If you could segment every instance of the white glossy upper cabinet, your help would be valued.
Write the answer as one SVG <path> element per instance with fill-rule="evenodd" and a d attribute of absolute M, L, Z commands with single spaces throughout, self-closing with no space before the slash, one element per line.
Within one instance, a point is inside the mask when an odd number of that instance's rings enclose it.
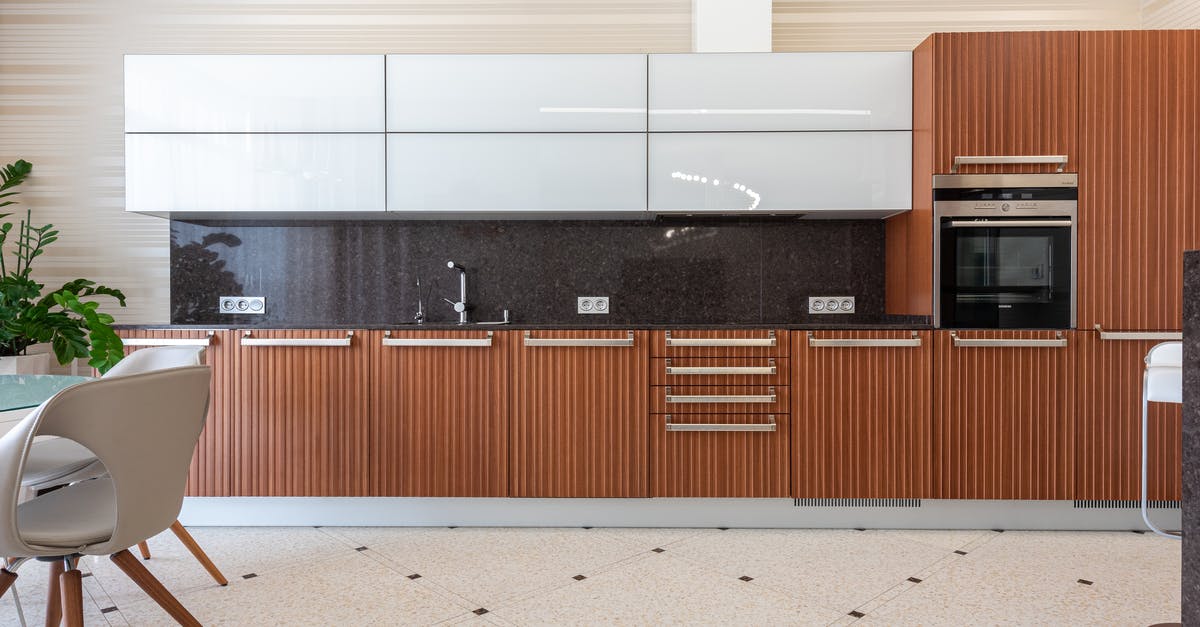
<path fill-rule="evenodd" d="M 589 131 L 638 132 L 646 130 L 646 54 L 589 54 L 403 55 L 387 56 L 387 131 L 392 132 L 585 132 Z"/>
<path fill-rule="evenodd" d="M 714 131 L 911 130 L 912 61 L 910 52 L 649 54 L 649 131 Z"/>
<path fill-rule="evenodd" d="M 394 212 L 521 213 L 644 212 L 646 207 L 646 133 L 390 133 L 388 137 L 388 210 Z"/>
<path fill-rule="evenodd" d="M 132 133 L 163 132 L 384 132 L 384 55 L 126 55 L 125 60 L 125 130 Z"/>
<path fill-rule="evenodd" d="M 911 131 L 820 132 L 686 133 L 649 133 L 649 209 L 654 212 L 713 213 L 745 212 L 752 213 L 802 213 L 811 218 L 879 218 L 911 209 Z"/>

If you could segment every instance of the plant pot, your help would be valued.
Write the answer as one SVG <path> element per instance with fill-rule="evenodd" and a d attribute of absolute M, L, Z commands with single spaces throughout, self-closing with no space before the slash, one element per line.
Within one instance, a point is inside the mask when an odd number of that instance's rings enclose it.
<path fill-rule="evenodd" d="M 48 374 L 50 366 L 50 353 L 40 353 L 27 355 L 0 357 L 0 374 Z"/>

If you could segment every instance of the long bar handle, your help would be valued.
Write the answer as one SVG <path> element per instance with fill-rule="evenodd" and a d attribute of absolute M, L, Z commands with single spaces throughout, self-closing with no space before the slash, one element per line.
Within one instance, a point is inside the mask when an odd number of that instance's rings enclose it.
<path fill-rule="evenodd" d="M 709 366 L 685 367 L 671 365 L 671 360 L 667 358 L 665 371 L 667 375 L 777 375 L 777 369 L 774 359 L 770 359 L 767 366 L 721 366 L 717 367 Z"/>
<path fill-rule="evenodd" d="M 699 403 L 722 404 L 757 403 L 777 403 L 777 398 L 774 387 L 769 387 L 769 393 L 764 395 L 672 395 L 672 389 L 669 385 L 665 390 L 665 399 L 667 403 Z"/>
<path fill-rule="evenodd" d="M 1095 324 L 1094 327 L 1099 334 L 1101 340 L 1114 341 L 1142 341 L 1147 340 L 1170 341 L 1178 341 L 1183 339 L 1183 332 L 1165 331 L 1158 332 L 1152 331 L 1124 331 L 1120 332 L 1112 331 L 1105 331 L 1100 324 Z"/>
<path fill-rule="evenodd" d="M 954 156 L 950 172 L 956 174 L 960 165 L 1002 165 L 1025 164 L 1048 164 L 1057 165 L 1057 172 L 1063 172 L 1068 161 L 1068 155 L 1026 155 L 1022 156 Z"/>
<path fill-rule="evenodd" d="M 952 220 L 947 224 L 952 228 L 1008 228 L 1037 227 L 1068 227 L 1072 226 L 1072 220 Z"/>
<path fill-rule="evenodd" d="M 851 338 L 833 338 L 823 339 L 814 337 L 814 333 L 810 331 L 807 335 L 809 347 L 841 347 L 862 348 L 885 347 L 922 347 L 922 341 L 917 332 L 913 330 L 911 339 L 873 339 Z"/>
<path fill-rule="evenodd" d="M 126 346 L 207 346 L 211 345 L 215 331 L 209 330 L 204 338 L 122 338 L 122 344 Z"/>
<path fill-rule="evenodd" d="M 764 338 L 673 338 L 670 331 L 665 332 L 667 346 L 678 347 L 774 347 L 778 345 L 774 330 L 768 332 L 768 337 Z"/>
<path fill-rule="evenodd" d="M 245 346 L 305 347 L 350 347 L 354 331 L 347 331 L 346 338 L 252 338 L 251 330 L 245 330 L 243 336 L 240 340 L 240 345 Z"/>
<path fill-rule="evenodd" d="M 1011 339 L 999 338 L 969 339 L 959 338 L 953 330 L 950 334 L 955 347 L 1000 347 L 1017 348 L 1022 347 L 1045 348 L 1060 348 L 1068 346 L 1068 341 L 1061 332 L 1056 332 L 1056 339 Z"/>
<path fill-rule="evenodd" d="M 726 423 L 701 423 L 685 424 L 672 422 L 672 415 L 668 414 L 665 418 L 665 430 L 669 432 L 673 431 L 678 432 L 775 432 L 777 428 L 776 418 L 773 414 L 767 416 L 768 423 L 752 423 L 748 424 Z"/>
<path fill-rule="evenodd" d="M 524 346 L 532 347 L 634 347 L 634 331 L 627 331 L 627 338 L 533 338 L 530 331 L 526 331 L 523 340 Z"/>
<path fill-rule="evenodd" d="M 485 338 L 391 338 L 391 331 L 386 331 L 380 345 L 387 347 L 491 347 L 493 343 L 493 332 L 488 331 Z"/>

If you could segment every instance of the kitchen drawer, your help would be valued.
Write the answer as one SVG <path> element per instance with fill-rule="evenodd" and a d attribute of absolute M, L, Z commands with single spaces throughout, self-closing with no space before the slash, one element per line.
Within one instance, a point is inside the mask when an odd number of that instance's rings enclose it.
<path fill-rule="evenodd" d="M 651 418 L 652 497 L 789 497 L 790 422 L 788 414 L 655 414 Z"/>
<path fill-rule="evenodd" d="M 788 385 L 789 369 L 789 359 L 766 358 L 686 357 L 684 358 L 656 358 L 651 361 L 650 381 L 654 385 Z"/>
<path fill-rule="evenodd" d="M 743 413 L 752 414 L 787 413 L 790 406 L 789 386 L 752 386 L 710 385 L 692 386 L 673 385 L 669 386 L 654 386 L 651 390 L 651 413 L 696 414 L 700 413 L 729 414 Z"/>
<path fill-rule="evenodd" d="M 714 330 L 701 329 L 697 330 L 654 331 L 651 346 L 651 357 L 786 357 L 788 353 L 787 331 L 764 329 Z"/>

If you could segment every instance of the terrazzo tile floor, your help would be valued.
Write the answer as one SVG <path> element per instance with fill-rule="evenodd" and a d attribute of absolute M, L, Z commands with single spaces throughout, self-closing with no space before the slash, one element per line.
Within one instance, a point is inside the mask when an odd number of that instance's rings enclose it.
<path fill-rule="evenodd" d="M 1091 532 L 538 528 L 196 528 L 191 532 L 231 581 L 219 588 L 170 533 L 150 540 L 153 558 L 145 563 L 204 625 L 422 625 L 472 623 L 482 625 L 711 624 L 718 625 L 960 625 L 983 624 L 1074 625 L 1146 625 L 1180 620 L 1180 542 L 1134 532 Z M 83 559 L 86 625 L 170 625 L 174 623 L 105 558 Z M 17 585 L 28 625 L 44 624 L 46 565 L 31 562 L 22 567 Z M 0 600 L 0 625 L 19 625 L 10 596 Z"/>

